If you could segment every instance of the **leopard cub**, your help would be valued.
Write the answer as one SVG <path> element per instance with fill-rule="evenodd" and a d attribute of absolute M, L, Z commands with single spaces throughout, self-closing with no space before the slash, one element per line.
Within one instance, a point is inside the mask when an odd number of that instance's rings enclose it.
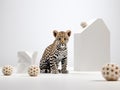
<path fill-rule="evenodd" d="M 67 43 L 71 34 L 71 31 L 69 30 L 65 31 L 67 32 L 61 31 L 59 32 L 55 30 L 54 29 L 53 34 L 55 38 L 54 42 L 46 48 L 40 61 L 40 66 L 39 64 L 40 70 L 40 72 L 43 73 L 51 73 L 56 74 L 60 72 L 63 73 L 68 73 L 67 68 Z M 61 70 L 58 70 L 58 66 L 61 61 Z"/>

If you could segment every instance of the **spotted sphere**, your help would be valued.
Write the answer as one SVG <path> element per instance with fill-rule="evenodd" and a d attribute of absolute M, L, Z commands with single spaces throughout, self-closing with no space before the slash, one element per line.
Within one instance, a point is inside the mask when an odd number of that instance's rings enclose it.
<path fill-rule="evenodd" d="M 31 65 L 30 67 L 29 65 L 28 72 L 29 76 L 38 76 L 38 75 L 40 72 L 40 70 L 38 66 L 36 65 Z"/>
<path fill-rule="evenodd" d="M 120 75 L 120 67 L 116 64 L 107 64 L 103 66 L 102 69 L 102 74 L 104 78 L 108 81 L 117 81 L 119 79 Z"/>
<path fill-rule="evenodd" d="M 13 71 L 13 67 L 10 65 L 5 65 L 4 67 L 3 65 L 2 71 L 3 75 L 8 76 L 12 75 Z"/>

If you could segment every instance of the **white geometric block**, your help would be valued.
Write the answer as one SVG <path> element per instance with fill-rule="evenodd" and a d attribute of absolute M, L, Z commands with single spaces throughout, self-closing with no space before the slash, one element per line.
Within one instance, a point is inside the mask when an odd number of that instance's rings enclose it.
<path fill-rule="evenodd" d="M 110 33 L 107 27 L 102 19 L 98 19 L 96 20 L 90 24 L 85 28 L 83 28 L 82 32 L 74 34 L 74 70 L 77 71 L 94 71 L 101 70 L 101 67 L 105 64 L 110 62 Z"/>
<path fill-rule="evenodd" d="M 29 66 L 35 64 L 35 63 L 37 56 L 37 52 L 30 53 L 27 51 L 20 51 L 17 53 L 18 57 L 18 62 L 17 69 L 17 73 L 27 73 L 28 69 Z"/>

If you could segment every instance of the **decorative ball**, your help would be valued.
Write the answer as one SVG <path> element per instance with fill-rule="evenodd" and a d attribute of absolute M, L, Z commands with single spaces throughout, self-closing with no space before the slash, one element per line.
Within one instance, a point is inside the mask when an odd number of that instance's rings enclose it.
<path fill-rule="evenodd" d="M 86 22 L 81 22 L 81 24 L 80 24 L 82 28 L 84 28 L 88 25 L 87 24 Z"/>
<path fill-rule="evenodd" d="M 102 69 L 102 74 L 104 78 L 108 81 L 117 81 L 119 79 L 120 75 L 120 69 L 118 65 L 114 64 L 106 64 Z"/>
<path fill-rule="evenodd" d="M 5 76 L 10 76 L 11 75 L 13 71 L 13 67 L 10 65 L 5 65 L 4 67 L 3 65 L 2 72 Z"/>
<path fill-rule="evenodd" d="M 28 69 L 28 74 L 31 76 L 38 76 L 38 75 L 40 72 L 40 70 L 38 66 L 36 65 L 31 65 Z"/>

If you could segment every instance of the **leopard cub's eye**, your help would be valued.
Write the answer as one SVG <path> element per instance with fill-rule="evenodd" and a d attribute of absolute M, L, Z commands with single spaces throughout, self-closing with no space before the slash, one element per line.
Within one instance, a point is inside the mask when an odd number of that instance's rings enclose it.
<path fill-rule="evenodd" d="M 67 40 L 65 37 L 64 40 Z"/>
<path fill-rule="evenodd" d="M 61 38 L 58 38 L 58 40 L 61 40 Z"/>

